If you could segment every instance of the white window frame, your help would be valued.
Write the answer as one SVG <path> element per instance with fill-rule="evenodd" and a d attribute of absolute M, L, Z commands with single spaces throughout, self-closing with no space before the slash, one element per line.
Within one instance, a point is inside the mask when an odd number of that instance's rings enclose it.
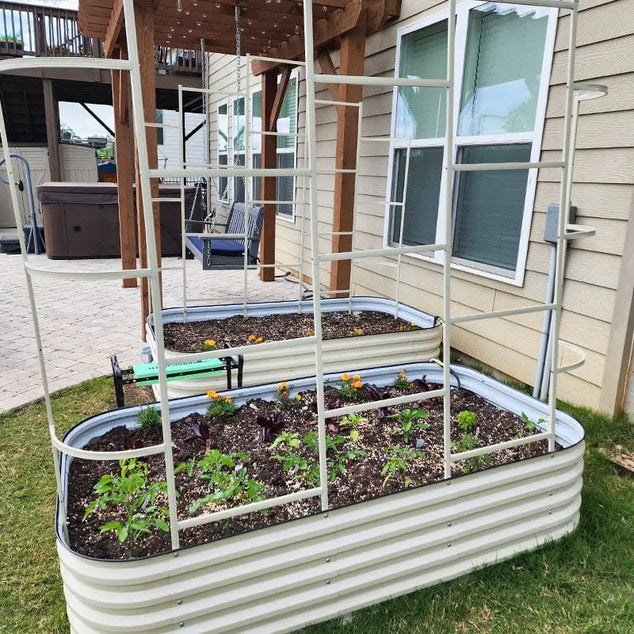
<path fill-rule="evenodd" d="M 217 164 L 220 168 L 220 158 L 221 154 L 226 154 L 220 152 L 220 108 L 225 106 L 227 110 L 227 148 L 226 152 L 227 160 L 227 167 L 231 164 L 229 160 L 230 150 L 228 141 L 229 135 L 229 99 L 225 99 L 218 102 L 216 107 L 217 123 L 217 135 L 216 148 Z M 227 176 L 219 176 L 217 184 L 218 198 L 218 202 L 227 203 L 232 199 L 232 179 Z M 223 189 L 226 194 L 226 198 L 222 197 L 223 192 L 221 191 L 220 182 L 221 177 L 227 179 L 227 186 Z"/>
<path fill-rule="evenodd" d="M 296 68 L 291 73 L 289 80 L 289 86 L 291 81 L 295 80 L 296 89 L 295 92 L 295 136 L 293 148 L 276 148 L 276 155 L 279 153 L 289 153 L 294 152 L 294 158 L 293 169 L 297 169 L 298 153 L 298 132 L 299 114 L 298 110 L 299 106 L 299 74 Z M 278 212 L 278 205 L 276 205 L 276 219 L 293 224 L 296 222 L 296 199 L 297 178 L 293 175 L 293 200 L 288 202 L 291 204 L 292 211 L 290 215 L 285 214 Z M 251 111 L 252 117 L 254 111 L 253 106 L 254 94 L 263 92 L 261 86 L 251 86 Z M 252 192 L 256 191 L 253 183 L 252 188 Z M 278 86 L 282 78 L 278 77 Z M 260 149 L 261 147 L 261 138 L 260 140 Z"/>
<path fill-rule="evenodd" d="M 491 145 L 515 143 L 532 143 L 530 161 L 535 163 L 540 159 L 550 76 L 552 65 L 558 16 L 558 9 L 548 9 L 548 23 L 546 32 L 540 85 L 536 108 L 535 128 L 532 132 L 458 137 L 457 132 L 461 96 L 469 12 L 473 8 L 490 3 L 479 0 L 467 0 L 456 7 L 456 29 L 454 67 L 455 82 L 453 119 L 454 141 L 451 160 L 455 163 L 459 148 L 470 145 Z M 521 287 L 524 282 L 530 230 L 537 185 L 537 168 L 529 169 L 523 215 L 518 246 L 518 255 L 515 271 L 453 257 L 450 268 Z M 444 10 L 433 15 L 413 22 L 397 30 L 396 56 L 394 76 L 399 77 L 402 40 L 404 35 L 448 19 L 448 11 Z M 436 243 L 443 243 L 446 219 L 445 198 L 447 179 L 444 170 L 441 178 L 436 230 Z M 394 172 L 394 154 L 396 149 L 409 147 L 407 142 L 391 139 L 389 150 L 387 190 L 387 200 L 392 200 Z M 425 139 L 411 139 L 410 148 L 443 147 L 444 137 Z M 391 229 L 392 219 L 391 205 L 386 204 L 384 232 L 384 247 L 393 246 Z M 432 254 L 409 254 L 405 257 L 442 264 L 444 260 L 444 252 L 439 251 Z M 395 134 L 398 87 L 393 88 L 391 127 L 391 137 Z"/>

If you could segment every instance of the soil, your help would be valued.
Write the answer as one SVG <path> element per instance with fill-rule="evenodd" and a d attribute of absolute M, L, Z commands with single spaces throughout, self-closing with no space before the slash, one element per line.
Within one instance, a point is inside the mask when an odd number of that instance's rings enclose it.
<path fill-rule="evenodd" d="M 366 421 L 357 425 L 358 439 L 351 438 L 351 426 L 338 425 L 341 419 L 331 419 L 327 432 L 329 438 L 344 437 L 342 451 L 359 450 L 365 455 L 344 462 L 345 471 L 329 484 L 330 505 L 335 508 L 443 479 L 443 398 L 434 398 L 406 405 L 363 412 Z M 270 498 L 311 487 L 292 471 L 285 471 L 282 462 L 273 458 L 281 449 L 270 449 L 271 442 L 283 432 L 296 433 L 301 441 L 308 432 L 316 431 L 316 394 L 312 391 L 300 392 L 301 401 L 294 401 L 296 394 L 290 384 L 287 388 L 294 405 L 255 399 L 238 408 L 233 416 L 225 421 L 195 413 L 172 423 L 174 465 L 201 460 L 209 447 L 227 454 L 245 453 L 249 460 L 236 460 L 246 467 L 248 476 L 262 484 L 264 498 Z M 94 486 L 103 475 L 120 471 L 116 461 L 90 461 L 73 459 L 70 469 L 68 489 L 69 531 L 71 547 L 78 553 L 97 558 L 124 559 L 170 550 L 169 534 L 156 529 L 139 537 L 132 553 L 126 542 L 120 543 L 113 532 L 99 532 L 104 523 L 123 518 L 121 507 L 96 509 L 84 520 L 84 510 L 96 497 Z M 519 417 L 464 389 L 451 389 L 452 442 L 459 442 L 466 432 L 457 424 L 457 413 L 466 410 L 476 413 L 477 427 L 472 433 L 479 447 L 540 432 Z M 185 547 L 320 512 L 319 497 L 268 509 L 266 513 L 254 513 L 181 531 L 181 543 Z M 161 429 L 130 429 L 120 426 L 92 440 L 86 448 L 93 450 L 123 450 L 161 443 Z M 429 384 L 422 378 L 411 381 L 409 390 L 396 387 L 379 388 L 366 384 L 358 390 L 357 398 L 346 397 L 339 390 L 329 387 L 325 390 L 326 408 L 412 393 L 421 393 L 441 386 Z M 547 441 L 539 441 L 490 454 L 490 459 L 457 462 L 452 466 L 455 476 L 547 453 Z M 190 476 L 185 468 L 176 475 L 177 500 L 179 519 L 189 518 L 192 503 L 211 492 L 196 466 Z M 407 408 L 422 408 L 428 413 L 423 430 L 413 430 L 406 442 L 399 420 L 388 417 Z M 406 468 L 387 479 L 381 473 L 394 446 L 407 450 L 419 449 L 420 454 L 407 460 Z M 165 467 L 162 454 L 146 457 L 150 481 L 165 481 Z M 195 515 L 240 505 L 237 501 L 231 499 L 203 506 Z M 310 464 L 317 461 L 315 450 L 301 444 L 295 452 Z M 207 444 L 201 434 L 200 429 L 209 432 Z M 327 456 L 331 461 L 335 454 L 329 448 Z M 265 418 L 272 427 L 262 426 Z M 279 412 L 282 416 L 273 424 Z"/>
<path fill-rule="evenodd" d="M 309 336 L 314 330 L 313 314 L 290 313 L 288 314 L 276 314 L 259 317 L 245 317 L 238 315 L 223 319 L 164 324 L 164 338 L 166 347 L 171 350 L 182 352 L 196 352 L 204 340 L 214 340 L 218 349 L 228 345 L 232 347 L 242 346 L 249 343 L 248 337 L 262 338 L 262 342 L 278 341 Z M 322 327 L 323 339 L 331 339 L 355 336 L 384 334 L 421 329 L 414 324 L 377 311 L 322 313 Z"/>

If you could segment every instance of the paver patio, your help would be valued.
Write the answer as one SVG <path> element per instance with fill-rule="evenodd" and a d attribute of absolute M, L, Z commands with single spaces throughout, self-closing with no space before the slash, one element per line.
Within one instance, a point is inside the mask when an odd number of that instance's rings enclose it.
<path fill-rule="evenodd" d="M 139 289 L 123 289 L 119 280 L 74 281 L 34 277 L 34 287 L 51 392 L 110 372 L 110 355 L 116 353 L 123 367 L 139 361 L 142 346 Z M 44 396 L 22 262 L 20 256 L 0 254 L 0 413 Z M 196 304 L 241 302 L 243 295 L 243 271 L 221 271 L 203 272 L 198 261 L 191 260 L 187 262 L 188 280 L 188 295 Z M 297 298 L 298 286 L 280 279 L 270 283 L 260 283 L 257 271 L 249 271 L 248 293 L 249 301 L 279 301 Z M 37 266 L 67 271 L 80 270 L 102 271 L 120 269 L 119 259 L 71 260 L 50 260 L 43 255 L 30 257 Z M 164 265 L 164 302 L 165 307 L 182 305 L 182 276 L 179 258 L 165 258 Z"/>

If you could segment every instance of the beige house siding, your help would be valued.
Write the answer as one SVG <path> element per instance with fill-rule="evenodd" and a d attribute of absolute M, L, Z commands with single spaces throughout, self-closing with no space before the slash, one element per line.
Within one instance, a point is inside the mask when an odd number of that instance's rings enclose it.
<path fill-rule="evenodd" d="M 596 236 L 571 243 L 567 262 L 561 337 L 586 349 L 587 359 L 585 365 L 560 379 L 560 398 L 599 409 L 627 224 L 634 195 L 634 43 L 634 0 L 605 1 L 581 0 L 578 28 L 576 80 L 606 84 L 610 93 L 602 99 L 581 104 L 578 132 L 572 200 L 579 209 L 577 222 L 596 227 Z M 538 179 L 523 286 L 516 286 L 454 269 L 452 291 L 454 314 L 506 309 L 545 301 L 550 246 L 542 242 L 547 204 L 559 201 L 559 170 L 541 170 Z M 508 318 L 471 322 L 452 330 L 453 347 L 523 382 L 533 384 L 542 320 L 541 312 Z M 357 250 L 383 247 L 385 209 L 378 202 L 385 200 L 388 183 L 388 144 L 368 143 L 361 146 L 354 245 Z M 569 17 L 562 14 L 558 23 L 542 147 L 542 160 L 559 160 L 563 129 L 564 93 Z M 397 28 L 435 14 L 447 8 L 444 2 L 404 0 L 400 20 L 368 39 L 366 47 L 366 75 L 394 76 Z M 403 257 L 401 301 L 433 314 L 442 313 L 442 269 L 438 264 L 411 257 Z M 391 123 L 392 91 L 379 88 L 364 89 L 362 133 L 369 136 L 389 136 Z M 360 260 L 354 266 L 354 294 L 394 295 L 394 268 L 386 265 L 387 260 L 372 262 Z M 317 109 L 318 168 L 334 168 L 336 112 L 331 106 Z M 318 177 L 320 231 L 328 232 L 331 228 L 334 180 L 330 175 Z M 299 255 L 295 226 L 280 220 L 278 224 L 277 261 L 295 261 Z M 299 88 L 299 132 L 303 128 L 305 105 L 303 80 Z M 233 64 L 213 76 L 214 82 L 235 77 Z M 330 251 L 330 239 L 320 238 L 321 250 Z M 322 282 L 328 283 L 328 267 L 324 265 Z M 301 143 L 297 152 L 301 164 L 303 149 Z M 333 62 L 338 66 L 338 54 L 333 52 Z M 326 89 L 318 97 L 329 99 Z M 307 261 L 304 271 L 310 275 L 310 266 Z"/>

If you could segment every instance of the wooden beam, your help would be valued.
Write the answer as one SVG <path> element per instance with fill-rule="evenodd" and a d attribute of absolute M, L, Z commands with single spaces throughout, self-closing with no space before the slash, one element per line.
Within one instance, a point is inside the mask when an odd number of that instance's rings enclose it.
<path fill-rule="evenodd" d="M 54 96 L 52 83 L 52 79 L 43 79 L 43 87 L 47 141 L 49 174 L 51 181 L 61 181 L 61 157 L 59 144 L 60 140 L 60 130 L 58 104 Z"/>
<path fill-rule="evenodd" d="M 154 54 L 154 8 L 152 0 L 135 0 L 134 6 L 139 56 L 139 65 L 143 90 L 143 118 L 145 122 L 156 122 L 156 100 Z M 147 255 L 145 239 L 145 229 L 143 213 L 143 202 L 141 192 L 141 180 L 138 163 L 138 136 L 134 135 L 137 142 L 136 181 L 137 185 L 136 202 L 139 237 L 139 247 L 140 263 L 142 268 L 147 267 Z M 156 127 L 146 127 L 147 148 L 149 165 L 150 169 L 158 167 L 157 137 Z M 141 326 L 143 339 L 145 339 L 145 322 L 150 310 L 147 278 L 141 278 Z M 161 234 L 159 208 L 158 203 L 153 203 L 152 207 L 158 262 L 161 267 Z M 153 199 L 157 199 L 159 195 L 159 188 L 158 183 L 154 178 L 151 183 L 151 195 Z M 162 297 L 152 299 L 162 305 Z"/>
<path fill-rule="evenodd" d="M 104 51 L 107 58 L 113 57 L 114 49 L 117 47 L 123 27 L 124 21 L 123 0 L 115 0 L 112 9 L 109 19 L 104 41 Z"/>
<path fill-rule="evenodd" d="M 129 73 L 125 71 L 111 70 L 112 101 L 114 109 L 116 161 L 117 167 L 117 185 L 119 232 L 122 270 L 130 270 L 136 268 L 136 247 L 133 178 L 132 139 L 129 113 L 128 90 Z M 137 278 L 123 279 L 123 288 L 129 288 L 137 287 Z M 125 50 L 119 50 L 118 58 L 127 60 L 127 54 Z"/>
<path fill-rule="evenodd" d="M 324 49 L 322 49 L 317 52 L 317 59 L 322 73 L 336 76 L 337 72 L 329 52 Z M 331 99 L 334 101 L 339 101 L 339 88 L 333 84 L 327 84 Z"/>
<path fill-rule="evenodd" d="M 271 130 L 276 130 L 277 123 L 289 82 L 292 69 L 291 66 L 286 65 L 282 67 L 281 79 L 277 86 L 275 97 L 270 115 L 270 120 L 269 125 Z"/>
<path fill-rule="evenodd" d="M 314 45 L 315 49 L 323 48 L 337 38 L 354 29 L 361 19 L 362 7 L 362 0 L 350 0 L 344 9 L 335 10 L 322 20 L 314 20 Z M 296 36 L 291 38 L 276 48 L 272 48 L 267 52 L 273 57 L 278 57 L 291 60 L 300 58 L 304 53 L 304 39 Z M 273 63 L 255 61 L 252 65 L 252 74 L 258 75 L 277 65 Z M 363 20 L 364 36 L 365 38 L 365 14 Z"/>
<path fill-rule="evenodd" d="M 278 89 L 277 82 L 277 70 L 270 70 L 262 75 L 262 93 L 261 102 L 263 131 L 272 131 L 276 129 L 277 119 L 272 117 Z M 264 204 L 264 220 L 261 234 L 260 251 L 260 259 L 263 264 L 275 264 L 276 218 L 276 204 Z M 261 166 L 266 169 L 277 167 L 277 137 L 269 135 L 261 135 Z M 276 177 L 263 177 L 261 186 L 262 200 L 277 200 L 277 195 Z M 265 281 L 275 281 L 275 269 L 272 267 L 260 268 L 260 280 Z"/>
<path fill-rule="evenodd" d="M 340 107 L 338 112 L 335 166 L 338 169 L 355 169 L 357 156 L 359 112 L 358 107 Z M 355 191 L 355 173 L 336 173 L 334 187 L 333 232 L 352 232 L 353 226 Z M 340 52 L 340 75 L 364 75 L 366 30 L 364 5 L 360 19 L 355 29 L 342 37 Z M 330 272 L 330 289 L 332 297 L 346 297 L 349 293 L 351 260 L 332 261 Z M 339 100 L 343 102 L 357 103 L 362 100 L 363 87 L 358 85 L 344 85 L 339 85 Z M 352 235 L 332 235 L 332 251 L 336 253 L 352 251 Z"/>

